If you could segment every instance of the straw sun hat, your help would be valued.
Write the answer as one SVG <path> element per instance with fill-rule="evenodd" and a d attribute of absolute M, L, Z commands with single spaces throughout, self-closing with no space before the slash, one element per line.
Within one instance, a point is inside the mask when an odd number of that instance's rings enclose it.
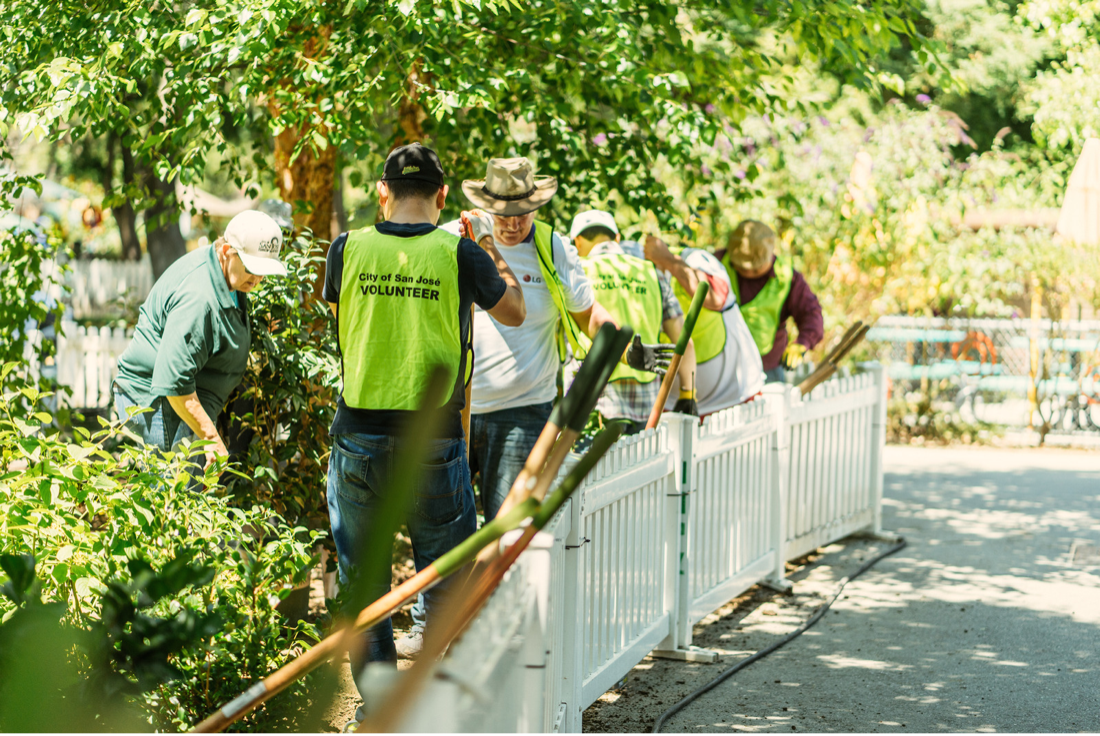
<path fill-rule="evenodd" d="M 466 180 L 461 184 L 464 195 L 479 208 L 498 216 L 516 216 L 526 214 L 536 210 L 549 202 L 558 188 L 557 179 L 550 176 L 535 176 L 532 164 L 526 157 L 512 158 L 494 158 L 489 160 L 485 178 L 476 180 Z"/>

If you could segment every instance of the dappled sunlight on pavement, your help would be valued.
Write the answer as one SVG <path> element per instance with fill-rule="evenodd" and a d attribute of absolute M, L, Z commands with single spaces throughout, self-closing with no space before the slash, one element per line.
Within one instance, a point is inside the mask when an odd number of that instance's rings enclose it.
<path fill-rule="evenodd" d="M 851 583 L 817 627 L 703 696 L 667 723 L 666 732 L 934 731 L 1095 731 L 1100 729 L 1100 567 L 1073 563 L 1070 552 L 1075 542 L 1100 543 L 1100 455 L 1060 451 L 959 450 L 888 448 L 884 526 L 905 536 L 911 545 Z M 586 713 L 585 730 L 647 730 L 658 714 L 738 660 L 776 641 L 808 618 L 835 588 L 837 581 L 889 545 L 878 541 L 849 539 L 824 549 L 825 555 L 792 575 L 796 594 L 785 597 L 754 590 L 738 605 L 725 607 L 696 628 L 695 644 L 722 651 L 722 662 L 713 665 L 647 660 L 616 692 L 615 703 L 598 703 Z"/>

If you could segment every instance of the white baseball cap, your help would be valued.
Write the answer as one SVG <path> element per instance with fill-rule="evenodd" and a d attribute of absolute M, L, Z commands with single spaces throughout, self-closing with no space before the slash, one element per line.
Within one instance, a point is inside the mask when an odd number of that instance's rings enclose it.
<path fill-rule="evenodd" d="M 255 210 L 245 210 L 231 219 L 224 233 L 224 238 L 234 249 L 248 272 L 254 275 L 263 276 L 275 275 L 282 276 L 287 275 L 286 267 L 279 259 L 283 237 L 282 228 L 268 215 Z"/>
<path fill-rule="evenodd" d="M 574 239 L 581 233 L 587 229 L 594 226 L 600 226 L 606 228 L 617 235 L 620 233 L 614 218 L 609 212 L 598 210 L 590 210 L 577 214 L 572 222 L 570 233 L 570 238 Z"/>

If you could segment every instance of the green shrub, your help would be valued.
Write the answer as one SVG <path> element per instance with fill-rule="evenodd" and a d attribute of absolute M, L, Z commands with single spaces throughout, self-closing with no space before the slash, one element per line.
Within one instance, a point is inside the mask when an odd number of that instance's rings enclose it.
<path fill-rule="evenodd" d="M 269 504 L 289 521 L 315 529 L 327 529 L 326 479 L 328 455 L 331 445 L 328 434 L 337 402 L 340 364 L 335 337 L 335 319 L 324 301 L 314 297 L 314 287 L 324 256 L 307 234 L 285 245 L 281 257 L 288 268 L 288 276 L 267 278 L 249 297 L 252 314 L 252 356 L 241 395 L 244 401 L 228 408 L 226 414 L 235 408 L 245 428 L 255 432 L 240 464 L 249 470 L 249 476 L 228 479 L 229 491 L 239 500 L 246 503 L 260 502 Z"/>
<path fill-rule="evenodd" d="M 70 731 L 83 726 L 89 730 L 142 730 L 143 722 L 138 696 L 181 676 L 171 661 L 189 647 L 202 647 L 202 640 L 215 634 L 221 623 L 219 614 L 174 605 L 162 618 L 153 613 L 161 600 L 174 598 L 187 587 L 208 584 L 215 574 L 213 568 L 191 562 L 194 553 L 186 550 L 157 570 L 141 557 L 128 561 L 129 582 L 109 581 L 101 593 L 97 606 L 101 617 L 85 629 L 65 620 L 66 605 L 58 602 L 43 603 L 33 555 L 0 555 L 0 566 L 10 579 L 0 591 L 16 608 L 7 613 L 0 628 L 0 668 L 7 676 L 0 683 L 0 730 L 7 732 L 42 731 Z"/>
<path fill-rule="evenodd" d="M 135 578 L 133 560 L 141 558 L 157 570 L 175 560 L 179 549 L 193 550 L 195 564 L 211 567 L 215 574 L 210 582 L 189 587 L 159 600 L 149 614 L 168 618 L 187 608 L 218 616 L 224 625 L 201 646 L 186 649 L 173 659 L 174 682 L 148 690 L 141 697 L 147 723 L 158 728 L 177 730 L 191 725 L 303 649 L 319 632 L 305 622 L 288 629 L 274 606 L 296 585 L 305 580 L 316 559 L 311 554 L 322 533 L 288 525 L 265 504 L 238 507 L 217 490 L 215 470 L 209 471 L 204 480 L 209 492 L 188 492 L 184 463 L 186 452 L 201 453 L 205 443 L 196 443 L 184 452 L 163 452 L 125 444 L 110 453 L 107 448 L 120 440 L 125 430 L 101 420 L 103 428 L 93 433 L 76 427 L 72 442 L 50 427 L 51 415 L 39 410 L 25 416 L 15 409 L 20 402 L 38 408 L 43 397 L 33 386 L 0 397 L 0 554 L 33 555 L 44 601 L 65 604 L 65 621 L 87 632 L 105 621 L 99 603 L 111 580 L 126 586 Z M 280 715 L 264 708 L 241 722 L 240 727 L 269 729 Z M 300 683 L 280 698 L 287 704 L 307 695 L 308 683 Z M 7 616 L 16 609 L 11 601 L 0 601 L 0 614 Z M 15 367 L 8 363 L 0 374 L 5 379 Z"/>
<path fill-rule="evenodd" d="M 66 268 L 54 263 L 61 241 L 53 236 L 39 235 L 29 230 L 14 228 L 0 233 L 0 365 L 12 362 L 22 363 L 18 368 L 5 374 L 5 378 L 0 380 L 0 390 L 7 390 L 17 383 L 27 383 L 31 379 L 25 359 L 28 354 L 39 364 L 53 355 L 53 343 L 46 340 L 31 341 L 27 329 L 28 323 L 38 329 L 52 318 L 55 327 L 59 328 L 64 306 L 53 297 L 60 292 L 61 279 Z"/>

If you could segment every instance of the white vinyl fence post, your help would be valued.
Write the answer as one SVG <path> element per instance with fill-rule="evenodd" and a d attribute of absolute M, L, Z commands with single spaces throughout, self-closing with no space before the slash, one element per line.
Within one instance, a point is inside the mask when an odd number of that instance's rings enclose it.
<path fill-rule="evenodd" d="M 865 366 L 873 374 L 876 388 L 877 402 L 874 410 L 870 453 L 874 512 L 873 532 L 877 535 L 882 534 L 882 499 L 884 487 L 884 466 L 883 457 L 885 444 L 887 423 L 887 380 L 884 365 L 876 362 Z"/>
<path fill-rule="evenodd" d="M 670 612 L 670 634 L 658 647 L 658 652 L 686 649 L 691 646 L 692 628 L 689 613 L 690 604 L 689 575 L 690 566 L 688 537 L 689 531 L 690 495 L 693 479 L 693 447 L 698 419 L 667 412 L 663 417 L 669 433 L 669 445 L 675 454 L 677 470 L 676 505 L 677 512 L 667 526 L 667 541 L 673 552 L 674 564 L 671 569 L 666 590 L 666 607 Z"/>
<path fill-rule="evenodd" d="M 690 585 L 692 564 L 691 553 L 691 505 L 695 482 L 695 444 L 698 436 L 699 422 L 698 417 L 667 413 L 662 417 L 668 428 L 670 446 L 675 455 L 677 465 L 676 508 L 678 512 L 669 516 L 667 543 L 673 552 L 675 564 L 671 565 L 666 587 L 670 596 L 670 635 L 652 653 L 653 657 L 698 662 L 718 662 L 719 652 L 692 646 L 691 592 Z"/>
<path fill-rule="evenodd" d="M 586 593 L 588 583 L 585 573 L 589 539 L 583 537 L 583 514 L 585 487 L 583 483 L 566 504 L 570 520 L 568 534 L 565 541 L 563 599 L 559 611 L 563 618 L 562 637 L 564 647 L 561 666 L 561 702 L 556 715 L 553 730 L 562 733 L 580 733 L 582 729 L 580 704 L 583 696 L 584 664 L 584 633 L 589 623 L 585 619 L 587 614 Z"/>
<path fill-rule="evenodd" d="M 770 384 L 764 387 L 764 394 L 774 421 L 772 440 L 772 455 L 770 471 L 771 513 L 769 528 L 775 550 L 774 567 L 764 584 L 777 590 L 788 591 L 793 587 L 785 577 L 786 547 L 786 526 L 787 508 L 790 495 L 790 437 L 789 418 L 793 392 L 798 389 L 785 384 Z"/>

